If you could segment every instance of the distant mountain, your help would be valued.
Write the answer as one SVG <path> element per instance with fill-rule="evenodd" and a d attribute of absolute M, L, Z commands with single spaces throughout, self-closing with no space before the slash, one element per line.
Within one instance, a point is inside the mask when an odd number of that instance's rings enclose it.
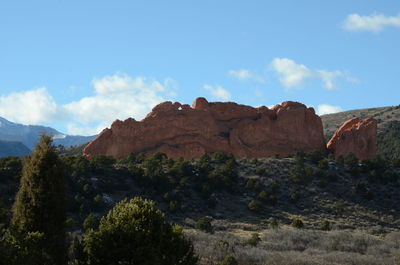
<path fill-rule="evenodd" d="M 72 136 L 64 134 L 50 127 L 34 125 L 24 125 L 16 123 L 11 122 L 5 119 L 0 117 L 0 140 L 3 141 L 21 142 L 27 147 L 32 150 L 39 139 L 41 133 L 53 136 L 54 145 L 61 145 L 66 147 L 75 146 L 87 143 L 97 136 Z"/>
<path fill-rule="evenodd" d="M 16 142 L 0 141 L 0 157 L 11 156 L 24 156 L 28 155 L 31 151 L 30 149 L 20 142 Z"/>

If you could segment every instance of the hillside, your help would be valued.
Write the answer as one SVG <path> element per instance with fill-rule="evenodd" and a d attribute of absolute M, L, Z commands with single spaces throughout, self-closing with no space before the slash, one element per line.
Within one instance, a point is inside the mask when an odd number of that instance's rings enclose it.
<path fill-rule="evenodd" d="M 63 155 L 68 182 L 68 231 L 82 234 L 85 218 L 92 213 L 98 219 L 123 198 L 138 196 L 154 200 L 170 221 L 182 225 L 187 233 L 194 241 L 197 253 L 201 255 L 201 264 L 218 264 L 225 253 L 250 258 L 242 264 L 265 264 L 262 257 L 270 254 L 279 261 L 279 255 L 285 255 L 285 259 L 312 260 L 304 263 L 289 262 L 285 264 L 338 264 L 329 259 L 331 255 L 337 255 L 343 251 L 347 253 L 342 259 L 351 260 L 353 264 L 363 264 L 377 253 L 367 249 L 381 244 L 380 255 L 367 264 L 397 264 L 389 262 L 392 258 L 391 252 L 399 248 L 381 238 L 386 235 L 397 235 L 400 217 L 399 199 L 400 167 L 378 159 L 361 164 L 349 157 L 342 161 L 335 161 L 315 152 L 304 155 L 287 158 L 236 159 L 222 153 L 216 153 L 210 157 L 206 155 L 197 160 L 170 159 L 159 152 L 147 158 L 140 156 L 129 156 L 118 161 L 107 156 L 94 156 L 89 159 L 79 155 Z M 0 159 L 0 195 L 10 208 L 18 186 L 18 181 L 21 169 L 21 159 L 15 158 Z M 209 215 L 215 234 L 209 235 L 195 229 L 196 221 Z M 259 234 L 262 242 L 259 247 L 246 244 L 254 233 Z M 304 232 L 293 230 L 291 223 L 297 219 L 302 221 Z M 315 244 L 322 244 L 318 257 L 303 250 L 316 248 Z M 220 245 L 226 241 L 230 248 Z M 274 230 L 277 225 L 280 230 Z"/>
<path fill-rule="evenodd" d="M 357 117 L 360 118 L 366 118 L 371 117 L 378 121 L 377 151 L 378 154 L 387 159 L 400 159 L 400 105 L 398 106 L 364 109 L 347 111 L 333 114 L 323 115 L 321 117 L 323 124 L 325 137 L 327 141 L 331 138 L 336 129 L 340 127 L 342 123 L 349 119 Z"/>
<path fill-rule="evenodd" d="M 23 144 L 19 142 L 15 142 L 3 141 L 0 140 L 0 157 L 11 156 L 25 156 L 29 154 L 31 152 L 29 148 L 28 148 Z"/>
<path fill-rule="evenodd" d="M 395 121 L 400 121 L 400 105 L 398 106 L 392 106 L 384 107 L 353 110 L 330 114 L 320 116 L 323 123 L 324 133 L 327 139 L 335 132 L 337 128 L 347 120 L 357 117 L 362 119 L 367 118 L 373 118 L 377 120 L 378 124 L 378 133 L 382 132 L 388 127 L 390 122 Z"/>

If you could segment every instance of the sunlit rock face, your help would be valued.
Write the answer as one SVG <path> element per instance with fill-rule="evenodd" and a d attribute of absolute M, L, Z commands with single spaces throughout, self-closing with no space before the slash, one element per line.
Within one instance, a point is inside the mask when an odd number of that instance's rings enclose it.
<path fill-rule="evenodd" d="M 377 122 L 373 119 L 370 118 L 362 120 L 358 118 L 354 118 L 347 121 L 337 130 L 327 145 L 328 149 L 335 154 L 335 157 L 344 156 L 351 152 L 351 153 L 355 154 L 358 159 L 367 159 L 371 158 L 376 155 L 377 137 Z"/>
<path fill-rule="evenodd" d="M 197 98 L 192 106 L 167 101 L 157 105 L 141 122 L 130 118 L 124 121 L 116 120 L 109 129 L 107 128 L 85 148 L 84 155 L 88 156 L 97 154 L 110 155 L 119 158 L 129 155 L 141 153 L 148 155 L 157 152 L 162 152 L 173 158 L 182 157 L 186 159 L 199 157 L 205 153 L 220 152 L 231 153 L 237 158 L 251 158 L 271 156 L 277 154 L 284 156 L 294 154 L 299 151 L 307 151 L 316 150 L 326 152 L 321 118 L 315 114 L 315 110 L 297 102 L 284 102 L 270 109 L 264 106 L 255 108 L 230 102 L 209 102 L 204 98 Z"/>

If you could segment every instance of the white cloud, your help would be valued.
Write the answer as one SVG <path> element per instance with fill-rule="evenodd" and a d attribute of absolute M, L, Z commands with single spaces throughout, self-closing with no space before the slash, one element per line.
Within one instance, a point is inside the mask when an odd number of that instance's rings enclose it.
<path fill-rule="evenodd" d="M 241 81 L 245 81 L 248 80 L 262 83 L 266 81 L 261 77 L 253 73 L 248 70 L 244 69 L 240 69 L 238 70 L 231 70 L 227 73 L 232 77 Z"/>
<path fill-rule="evenodd" d="M 279 79 L 282 84 L 287 88 L 291 88 L 298 87 L 302 86 L 304 82 L 308 79 L 320 79 L 324 88 L 328 90 L 331 90 L 335 88 L 335 80 L 340 77 L 344 78 L 349 81 L 355 79 L 343 72 L 338 70 L 330 72 L 325 70 L 314 70 L 310 69 L 303 64 L 299 64 L 292 60 L 287 58 L 274 58 L 269 66 L 278 73 Z"/>
<path fill-rule="evenodd" d="M 77 101 L 66 104 L 62 107 L 73 117 L 73 120 L 81 124 L 73 123 L 68 125 L 69 131 L 73 133 L 87 132 L 83 134 L 89 134 L 95 131 L 98 133 L 101 129 L 109 125 L 116 119 L 124 120 L 129 117 L 133 117 L 138 120 L 142 119 L 155 105 L 166 100 L 165 95 L 169 96 L 175 92 L 170 90 L 168 84 L 172 82 L 170 78 L 163 84 L 158 81 L 153 80 L 142 77 L 133 78 L 127 75 L 116 74 L 111 76 L 107 76 L 102 78 L 93 80 L 93 85 L 97 94 L 90 97 L 85 97 Z M 98 125 L 87 127 L 87 123 L 95 123 Z"/>
<path fill-rule="evenodd" d="M 46 88 L 38 88 L 31 90 L 25 91 L 18 93 L 14 93 L 4 96 L 0 96 L 0 116 L 4 117 L 14 122 L 33 125 L 34 124 L 43 123 L 51 121 L 58 117 L 61 113 L 57 105 L 51 95 L 47 92 Z"/>
<path fill-rule="evenodd" d="M 207 85 L 207 84 L 203 86 L 203 88 L 210 92 L 211 96 L 218 100 L 227 101 L 231 99 L 231 95 L 229 91 L 218 85 L 213 86 L 211 85 Z"/>
<path fill-rule="evenodd" d="M 369 31 L 377 33 L 381 31 L 387 27 L 396 27 L 400 28 L 400 14 L 396 16 L 386 16 L 382 14 L 376 14 L 368 16 L 365 16 L 357 14 L 349 14 L 346 18 L 343 24 L 343 29 L 350 31 Z"/>
<path fill-rule="evenodd" d="M 335 106 L 326 104 L 321 104 L 317 106 L 317 111 L 316 111 L 318 115 L 322 115 L 334 113 L 341 112 L 342 110 L 343 109 L 339 106 Z"/>
<path fill-rule="evenodd" d="M 14 93 L 4 96 L 0 96 L 0 116 L 15 122 L 26 124 L 36 124 L 53 122 L 61 120 L 67 122 L 67 129 L 69 134 L 91 135 L 99 133 L 103 129 L 111 125 L 112 122 L 117 119 L 124 120 L 130 117 L 140 120 L 157 104 L 175 96 L 178 83 L 170 78 L 166 78 L 162 83 L 158 81 L 144 77 L 137 77 L 133 78 L 127 75 L 121 74 L 116 74 L 110 76 L 94 79 L 92 83 L 95 92 L 93 96 L 81 98 L 80 100 L 71 102 L 64 105 L 58 105 L 47 91 L 46 88 L 40 88 L 19 93 Z"/>

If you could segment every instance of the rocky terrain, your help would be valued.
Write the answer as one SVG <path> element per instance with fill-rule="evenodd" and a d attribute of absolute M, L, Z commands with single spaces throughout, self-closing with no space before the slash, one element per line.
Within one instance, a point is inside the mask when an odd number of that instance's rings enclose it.
<path fill-rule="evenodd" d="M 355 110 L 346 111 L 332 114 L 322 115 L 321 118 L 323 124 L 324 132 L 326 139 L 330 139 L 336 130 L 346 121 L 350 119 L 357 118 L 364 119 L 368 118 L 372 118 L 376 120 L 378 125 L 378 133 L 383 132 L 388 126 L 391 122 L 396 121 L 400 121 L 400 105 L 398 106 L 392 106 L 376 108 L 361 109 Z"/>
<path fill-rule="evenodd" d="M 157 152 L 162 152 L 173 158 L 199 158 L 202 154 L 216 152 L 232 153 L 236 158 L 251 158 L 278 155 L 285 157 L 301 151 L 307 152 L 313 150 L 323 153 L 327 153 L 320 116 L 316 115 L 314 109 L 297 102 L 284 102 L 269 109 L 265 107 L 254 108 L 230 102 L 226 103 L 217 102 L 209 103 L 205 98 L 197 98 L 192 106 L 169 102 L 165 102 L 158 105 L 141 121 L 136 121 L 131 118 L 124 121 L 115 121 L 110 128 L 104 129 L 102 133 L 84 149 L 84 155 L 88 156 L 97 154 L 110 155 L 119 158 L 132 154 L 140 154 L 148 155 Z M 362 121 L 358 120 L 350 126 L 338 133 L 334 138 L 329 147 L 330 152 L 338 152 L 337 156 L 352 152 L 357 155 L 360 159 L 373 157 L 376 153 L 376 123 L 371 120 Z M 364 146 L 359 145 L 366 141 Z M 348 137 L 351 133 L 352 137 Z"/>

